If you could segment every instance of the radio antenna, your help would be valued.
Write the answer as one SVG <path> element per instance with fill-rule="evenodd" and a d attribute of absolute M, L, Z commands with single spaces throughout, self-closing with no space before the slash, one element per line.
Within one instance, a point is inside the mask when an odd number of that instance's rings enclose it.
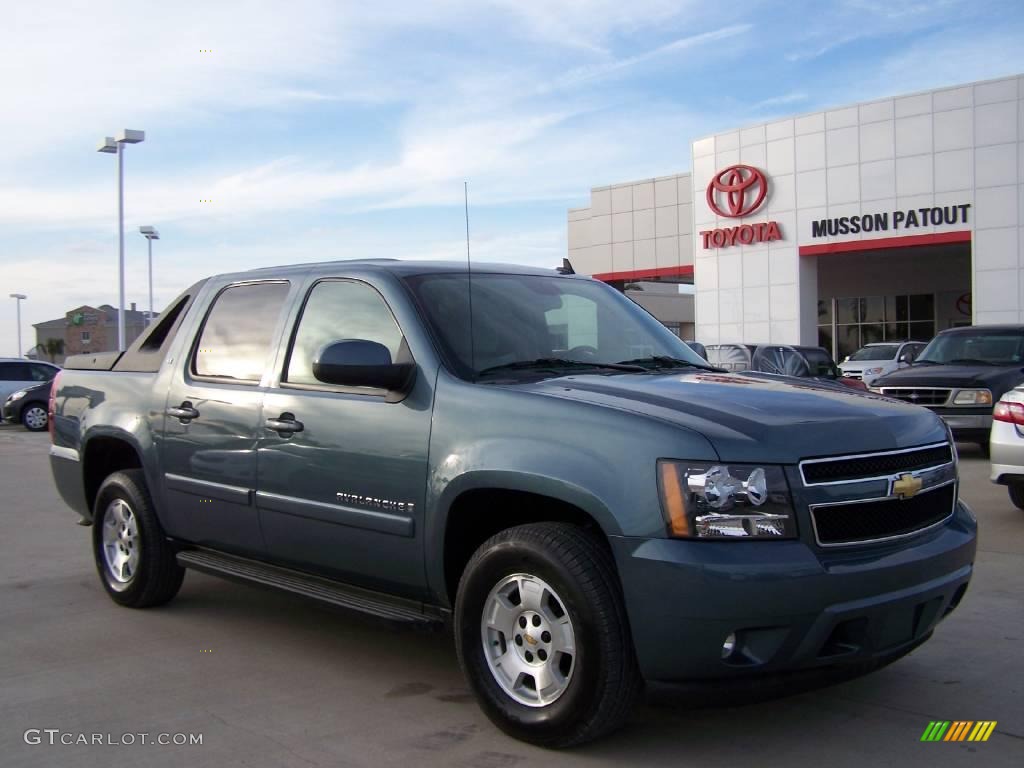
<path fill-rule="evenodd" d="M 476 380 L 475 351 L 475 344 L 473 326 L 472 276 L 471 260 L 470 253 L 470 238 L 468 204 L 468 181 L 464 181 L 464 191 L 466 234 L 467 280 L 468 294 L 469 316 L 470 361 L 473 379 Z"/>

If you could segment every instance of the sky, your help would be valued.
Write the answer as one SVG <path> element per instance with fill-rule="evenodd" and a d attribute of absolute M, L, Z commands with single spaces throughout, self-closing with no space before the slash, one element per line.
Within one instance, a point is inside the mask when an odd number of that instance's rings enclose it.
<path fill-rule="evenodd" d="M 717 131 L 858 101 L 1024 72 L 1024 4 L 1013 0 L 840 0 L 829 2 L 739 0 L 729 3 L 689 0 L 382 0 L 174 1 L 59 0 L 52 3 L 5 3 L 0 34 L 0 278 L 0 356 L 17 354 L 14 292 L 29 296 L 22 304 L 22 348 L 34 345 L 33 323 L 53 319 L 80 305 L 117 304 L 116 158 L 95 152 L 97 141 L 124 128 L 146 130 L 146 142 L 128 147 L 125 156 L 126 300 L 148 308 L 146 246 L 137 227 L 153 224 L 162 236 L 154 247 L 155 306 L 158 311 L 191 282 L 210 274 L 278 264 L 366 257 L 465 258 L 464 181 L 468 183 L 472 259 L 555 267 L 566 254 L 566 208 L 588 204 L 591 186 L 689 171 L 691 141 Z"/>

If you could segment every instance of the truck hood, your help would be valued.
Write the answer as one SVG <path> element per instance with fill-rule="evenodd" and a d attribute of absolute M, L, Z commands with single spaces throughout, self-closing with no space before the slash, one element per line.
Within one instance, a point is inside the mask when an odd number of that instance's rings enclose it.
<path fill-rule="evenodd" d="M 709 440 L 723 461 L 738 462 L 793 463 L 807 457 L 891 450 L 945 441 L 948 436 L 940 419 L 926 409 L 834 384 L 821 384 L 795 378 L 758 374 L 677 373 L 667 374 L 617 375 L 575 375 L 516 385 L 533 393 L 626 410 L 672 423 L 701 434 Z"/>
<path fill-rule="evenodd" d="M 878 378 L 872 383 L 873 387 L 898 386 L 945 387 L 957 388 L 984 387 L 1000 390 L 999 394 L 1011 388 L 1024 379 L 1024 372 L 1020 366 L 948 365 L 937 365 L 921 364 L 895 371 Z"/>

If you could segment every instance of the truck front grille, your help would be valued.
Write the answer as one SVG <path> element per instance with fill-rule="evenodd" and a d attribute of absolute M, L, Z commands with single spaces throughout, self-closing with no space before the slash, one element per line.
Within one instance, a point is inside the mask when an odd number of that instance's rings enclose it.
<path fill-rule="evenodd" d="M 956 484 L 951 482 L 922 492 L 910 499 L 888 498 L 812 506 L 811 512 L 816 538 L 821 546 L 833 546 L 883 540 L 912 534 L 942 522 L 953 514 L 956 497 Z"/>
<path fill-rule="evenodd" d="M 946 388 L 911 387 L 880 387 L 879 392 L 885 396 L 913 404 L 925 406 L 941 406 L 946 404 L 949 399 L 952 389 Z"/>
<path fill-rule="evenodd" d="M 913 471 L 937 467 L 950 463 L 953 459 L 951 446 L 947 443 L 928 446 L 901 451 L 823 459 L 813 459 L 802 462 L 800 467 L 805 485 L 855 481 L 887 476 L 895 473 Z"/>

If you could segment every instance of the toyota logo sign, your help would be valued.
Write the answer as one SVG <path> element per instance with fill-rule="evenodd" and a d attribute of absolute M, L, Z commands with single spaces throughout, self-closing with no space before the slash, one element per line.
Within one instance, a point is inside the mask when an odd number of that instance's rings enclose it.
<path fill-rule="evenodd" d="M 721 217 L 736 218 L 747 216 L 757 210 L 766 197 L 768 189 L 766 177 L 762 171 L 749 165 L 736 164 L 719 171 L 711 180 L 707 187 L 706 196 L 708 206 Z M 720 197 L 725 203 L 725 209 L 719 203 Z"/>

